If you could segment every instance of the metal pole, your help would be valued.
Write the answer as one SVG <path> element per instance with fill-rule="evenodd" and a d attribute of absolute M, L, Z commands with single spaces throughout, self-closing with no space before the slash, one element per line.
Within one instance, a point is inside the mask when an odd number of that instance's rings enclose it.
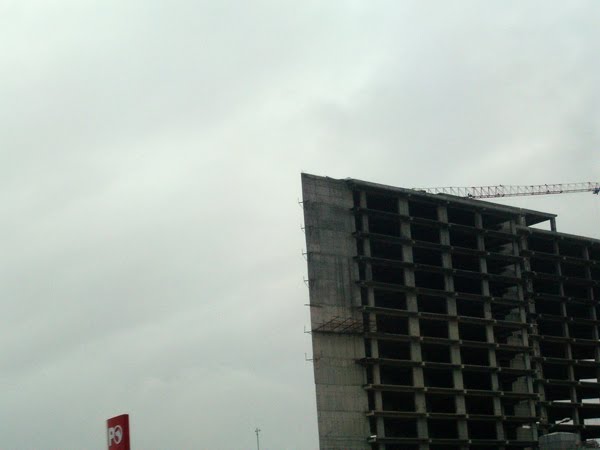
<path fill-rule="evenodd" d="M 259 434 L 261 430 L 258 428 L 255 429 L 255 430 L 257 442 L 257 450 L 260 450 L 259 438 Z"/>

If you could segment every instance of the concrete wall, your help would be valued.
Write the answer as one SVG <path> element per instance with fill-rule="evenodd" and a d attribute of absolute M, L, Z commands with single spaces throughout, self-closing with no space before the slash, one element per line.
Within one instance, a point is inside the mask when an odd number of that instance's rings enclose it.
<path fill-rule="evenodd" d="M 360 322 L 363 318 L 356 308 L 360 304 L 360 292 L 354 281 L 359 279 L 354 258 L 356 254 L 356 242 L 352 235 L 354 228 L 354 217 L 350 211 L 353 205 L 352 193 L 345 182 L 306 175 L 302 177 L 307 255 L 309 262 L 309 280 L 311 319 L 311 329 L 316 330 L 333 319 L 345 320 L 354 319 Z M 352 449 L 361 450 L 370 448 L 366 441 L 369 431 L 368 421 L 365 414 L 368 409 L 367 398 L 363 386 L 366 382 L 363 368 L 354 361 L 365 356 L 363 337 L 359 334 L 345 334 L 322 332 L 313 332 L 313 359 L 317 400 L 320 449 Z"/>

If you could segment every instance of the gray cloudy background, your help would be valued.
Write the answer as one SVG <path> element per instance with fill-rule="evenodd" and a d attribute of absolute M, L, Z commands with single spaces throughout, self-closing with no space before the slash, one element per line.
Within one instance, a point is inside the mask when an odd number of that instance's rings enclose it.
<path fill-rule="evenodd" d="M 314 449 L 318 447 L 312 366 L 303 359 L 310 354 L 310 337 L 302 331 L 309 322 L 303 248 L 300 171 L 406 186 L 555 183 L 598 179 L 600 131 L 600 4 L 596 1 L 170 1 L 0 0 L 0 249 L 0 449 L 105 449 L 104 420 L 115 414 L 130 412 L 135 449 L 255 449 L 254 427 L 261 427 L 261 449 Z M 559 230 L 599 238 L 600 199 L 588 193 L 502 202 L 557 213 Z"/>

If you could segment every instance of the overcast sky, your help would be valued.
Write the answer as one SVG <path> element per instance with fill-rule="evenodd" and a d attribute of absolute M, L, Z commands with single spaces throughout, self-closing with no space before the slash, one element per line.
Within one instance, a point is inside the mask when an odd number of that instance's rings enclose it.
<path fill-rule="evenodd" d="M 261 427 L 261 449 L 314 449 L 318 446 L 314 392 L 309 335 L 302 333 L 309 320 L 303 246 L 300 171 L 341 178 L 351 177 L 403 187 L 458 185 L 555 183 L 598 179 L 600 139 L 600 3 L 596 1 L 316 1 L 0 0 L 0 307 L 0 449 L 5 450 L 105 450 L 105 419 L 122 412 L 131 414 L 133 446 L 136 450 L 255 449 L 254 427 Z M 559 214 L 558 230 L 600 238 L 600 198 L 589 193 L 502 202 Z"/>

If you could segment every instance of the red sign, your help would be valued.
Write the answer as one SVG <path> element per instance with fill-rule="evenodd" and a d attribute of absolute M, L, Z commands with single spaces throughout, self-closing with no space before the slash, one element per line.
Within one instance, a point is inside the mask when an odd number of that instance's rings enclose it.
<path fill-rule="evenodd" d="M 127 413 L 119 416 L 114 417 L 107 420 L 107 430 L 108 450 L 130 450 L 129 423 L 129 417 Z"/>

